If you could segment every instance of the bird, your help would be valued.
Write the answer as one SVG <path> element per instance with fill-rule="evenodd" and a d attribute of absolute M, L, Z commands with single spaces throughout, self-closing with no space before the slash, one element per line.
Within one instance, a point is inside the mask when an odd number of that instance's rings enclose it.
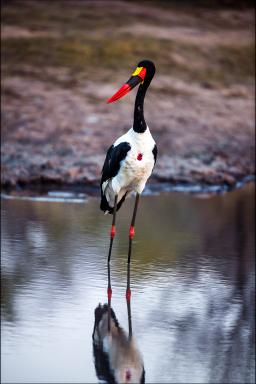
<path fill-rule="evenodd" d="M 157 146 L 155 141 L 152 136 L 144 117 L 144 99 L 148 88 L 155 74 L 156 69 L 154 63 L 149 60 L 143 60 L 138 63 L 136 68 L 127 82 L 111 97 L 107 101 L 108 104 L 116 101 L 124 96 L 139 84 L 139 86 L 135 100 L 133 125 L 126 133 L 118 138 L 108 149 L 102 170 L 101 179 L 101 198 L 100 209 L 105 212 L 113 215 L 110 233 L 110 243 L 108 257 L 108 263 L 110 262 L 113 240 L 116 234 L 116 214 L 127 197 L 133 193 L 136 195 L 134 208 L 129 233 L 129 240 L 128 263 L 130 263 L 132 246 L 132 241 L 135 234 L 135 222 L 140 196 L 144 189 L 147 181 L 153 170 L 157 157 Z"/>

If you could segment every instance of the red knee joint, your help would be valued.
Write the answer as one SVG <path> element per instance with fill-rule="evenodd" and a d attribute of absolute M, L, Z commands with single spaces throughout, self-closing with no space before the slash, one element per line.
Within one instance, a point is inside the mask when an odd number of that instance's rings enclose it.
<path fill-rule="evenodd" d="M 129 302 L 131 298 L 131 291 L 129 287 L 126 291 L 126 298 Z"/>
<path fill-rule="evenodd" d="M 112 295 L 112 290 L 113 289 L 109 288 L 107 290 L 107 294 L 109 301 L 111 299 Z"/>
<path fill-rule="evenodd" d="M 116 233 L 116 230 L 115 225 L 112 225 L 110 233 L 111 238 L 114 238 Z"/>
<path fill-rule="evenodd" d="M 135 230 L 133 226 L 130 227 L 129 236 L 132 240 L 135 234 Z"/>

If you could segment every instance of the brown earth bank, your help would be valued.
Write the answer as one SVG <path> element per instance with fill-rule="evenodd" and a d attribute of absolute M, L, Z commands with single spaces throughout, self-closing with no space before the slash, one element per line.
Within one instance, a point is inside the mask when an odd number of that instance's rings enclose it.
<path fill-rule="evenodd" d="M 134 92 L 114 104 L 106 105 L 106 100 L 127 80 L 139 61 L 148 57 L 156 63 L 157 73 L 148 92 L 145 103 L 145 117 L 158 146 L 158 160 L 151 179 L 151 183 L 222 185 L 233 187 L 239 181 L 255 173 L 255 144 L 254 135 L 255 113 L 254 90 L 254 13 L 251 8 L 235 9 L 222 7 L 210 10 L 204 7 L 175 7 L 175 2 L 75 1 L 4 1 L 2 12 L 2 87 L 1 107 L 2 111 L 2 176 L 1 181 L 3 189 L 30 188 L 41 186 L 98 186 L 106 151 L 115 139 L 132 126 Z"/>

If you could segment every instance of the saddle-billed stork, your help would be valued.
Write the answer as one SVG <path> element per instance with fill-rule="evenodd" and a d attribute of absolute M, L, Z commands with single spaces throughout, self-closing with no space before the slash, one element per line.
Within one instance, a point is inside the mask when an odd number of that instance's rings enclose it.
<path fill-rule="evenodd" d="M 145 95 L 148 88 L 155 73 L 155 66 L 153 62 L 149 60 L 143 60 L 138 64 L 136 69 L 129 80 L 108 100 L 109 104 L 124 96 L 136 86 L 140 83 L 135 101 L 133 126 L 127 133 L 118 138 L 108 150 L 102 171 L 101 186 L 101 203 L 100 208 L 106 213 L 113 214 L 112 225 L 110 233 L 110 244 L 108 258 L 108 263 L 110 261 L 112 246 L 116 231 L 115 223 L 116 217 L 116 213 L 121 206 L 127 196 L 133 192 L 137 193 L 129 233 L 129 240 L 128 263 L 130 263 L 132 241 L 135 234 L 134 226 L 140 195 L 144 189 L 147 180 L 151 174 L 157 158 L 157 149 L 156 144 L 145 121 L 143 109 Z"/>

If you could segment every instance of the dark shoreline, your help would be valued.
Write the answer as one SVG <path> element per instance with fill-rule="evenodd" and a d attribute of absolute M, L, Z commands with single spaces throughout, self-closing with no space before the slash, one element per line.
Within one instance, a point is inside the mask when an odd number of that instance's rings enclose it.
<path fill-rule="evenodd" d="M 40 198 L 51 201 L 61 200 L 66 201 L 79 200 L 83 201 L 90 197 L 95 197 L 100 195 L 100 190 L 99 186 L 92 184 L 91 185 L 87 184 L 83 185 L 82 183 L 72 184 L 55 183 L 37 184 L 30 183 L 25 186 L 19 186 L 18 188 L 8 187 L 3 187 L 1 190 L 1 197 L 5 199 L 12 198 L 36 199 Z M 167 192 L 178 192 L 196 195 L 210 195 L 208 196 L 216 195 L 232 191 L 241 188 L 247 184 L 251 183 L 255 183 L 255 175 L 248 175 L 236 181 L 236 183 L 232 185 L 225 183 L 220 184 L 198 183 L 171 182 L 153 183 L 148 183 L 143 193 L 145 195 L 156 195 Z"/>

